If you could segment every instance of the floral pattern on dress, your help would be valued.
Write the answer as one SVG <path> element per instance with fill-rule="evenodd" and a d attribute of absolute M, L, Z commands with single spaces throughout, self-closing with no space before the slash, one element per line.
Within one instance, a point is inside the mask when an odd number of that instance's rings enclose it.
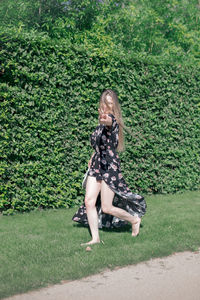
<path fill-rule="evenodd" d="M 90 138 L 91 144 L 95 151 L 88 174 L 90 176 L 96 177 L 96 180 L 104 180 L 111 189 L 115 193 L 113 201 L 113 205 L 121 208 L 127 211 L 132 215 L 137 215 L 141 217 L 145 214 L 146 210 L 146 203 L 143 196 L 131 192 L 122 175 L 120 167 L 120 160 L 118 155 L 116 149 L 118 145 L 119 133 L 119 126 L 115 118 L 112 114 L 108 114 L 112 119 L 112 125 L 109 127 L 101 124 L 96 127 Z M 100 195 L 99 193 L 96 204 L 99 222 L 99 228 L 106 227 L 120 227 L 127 224 L 127 221 L 122 220 L 116 217 L 103 213 L 101 209 L 101 202 Z M 83 224 L 88 225 L 86 210 L 84 203 L 75 214 L 72 219 L 72 220 Z"/>

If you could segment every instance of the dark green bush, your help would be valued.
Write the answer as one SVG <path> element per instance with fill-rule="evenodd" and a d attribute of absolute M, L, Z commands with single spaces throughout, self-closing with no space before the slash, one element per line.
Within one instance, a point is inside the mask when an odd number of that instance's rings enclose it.
<path fill-rule="evenodd" d="M 64 39 L 60 40 L 50 39 L 47 35 L 34 32 L 15 32 L 11 30 L 5 30 L 1 35 L 0 53 L 1 67 L 0 71 L 1 139 L 0 150 L 1 158 L 0 162 L 1 188 L 0 210 L 9 213 L 16 211 L 27 211 L 36 208 L 47 208 L 70 207 L 78 204 L 83 201 L 84 193 L 81 187 L 82 178 L 92 151 L 89 140 L 89 136 L 97 124 L 97 112 L 99 96 L 104 88 L 113 88 L 118 93 L 122 108 L 125 123 L 133 133 L 126 133 L 126 151 L 120 154 L 123 173 L 132 190 L 142 193 L 169 193 L 187 189 L 192 190 L 199 188 L 199 151 L 200 143 L 199 120 L 199 84 L 200 72 L 197 66 L 186 67 L 179 65 L 157 63 L 132 57 L 123 57 L 114 53 L 105 57 L 88 51 Z"/>

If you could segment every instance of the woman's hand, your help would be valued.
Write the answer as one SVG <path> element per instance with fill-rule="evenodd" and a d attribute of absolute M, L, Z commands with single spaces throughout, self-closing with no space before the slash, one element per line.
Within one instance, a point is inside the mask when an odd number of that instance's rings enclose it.
<path fill-rule="evenodd" d="M 98 112 L 99 110 L 99 120 L 100 124 L 103 124 L 107 126 L 111 126 L 112 124 L 112 118 L 107 114 L 101 111 L 100 110 L 99 108 Z"/>

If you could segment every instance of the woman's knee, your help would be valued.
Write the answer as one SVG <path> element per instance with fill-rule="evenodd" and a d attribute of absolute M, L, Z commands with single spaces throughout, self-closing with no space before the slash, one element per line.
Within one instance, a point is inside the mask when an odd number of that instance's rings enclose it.
<path fill-rule="evenodd" d="M 103 212 L 103 213 L 110 214 L 112 210 L 112 207 L 107 206 L 103 205 L 102 204 L 101 208 Z"/>
<path fill-rule="evenodd" d="M 85 204 L 86 208 L 91 208 L 95 207 L 96 203 L 96 199 L 92 197 L 86 196 L 85 199 Z"/>

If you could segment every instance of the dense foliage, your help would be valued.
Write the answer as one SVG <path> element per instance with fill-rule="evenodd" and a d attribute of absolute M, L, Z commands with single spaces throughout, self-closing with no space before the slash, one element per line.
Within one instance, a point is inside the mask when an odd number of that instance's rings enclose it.
<path fill-rule="evenodd" d="M 81 187 L 82 178 L 92 151 L 90 146 L 89 137 L 97 122 L 98 97 L 104 88 L 113 88 L 118 93 L 122 108 L 125 123 L 129 129 L 126 134 L 126 151 L 120 154 L 123 173 L 132 190 L 142 193 L 166 193 L 199 188 L 199 149 L 200 143 L 199 120 L 199 85 L 198 26 L 198 16 L 195 1 L 181 1 L 163 1 L 163 6 L 157 6 L 155 1 L 72 1 L 63 2 L 57 0 L 45 1 L 17 1 L 21 14 L 16 12 L 16 1 L 7 1 L 1 0 L 0 51 L 0 127 L 1 131 L 0 156 L 1 195 L 0 202 L 0 210 L 6 213 L 31 210 L 35 208 L 64 207 L 71 207 L 83 201 L 84 193 Z M 168 11 L 170 21 L 165 17 Z"/>
<path fill-rule="evenodd" d="M 87 162 L 92 152 L 89 143 L 89 136 L 97 122 L 97 108 L 99 96 L 103 88 L 110 87 L 114 88 L 120 96 L 120 100 L 126 125 L 132 130 L 133 136 L 127 133 L 126 138 L 127 150 L 121 156 L 124 174 L 132 189 L 142 192 L 173 192 L 183 189 L 195 189 L 199 187 L 198 167 L 199 161 L 199 113 L 198 109 L 199 85 L 199 71 L 197 67 L 190 68 L 178 66 L 157 64 L 126 57 L 112 56 L 104 58 L 97 55 L 91 56 L 83 49 L 77 48 L 64 39 L 58 43 L 42 33 L 15 34 L 7 31 L 2 40 L 1 58 L 2 62 L 1 91 L 1 174 L 3 183 L 1 187 L 1 210 L 18 210 L 23 211 L 39 207 L 55 207 L 72 206 L 83 200 L 83 192 L 81 188 L 82 175 L 87 168 Z"/>

